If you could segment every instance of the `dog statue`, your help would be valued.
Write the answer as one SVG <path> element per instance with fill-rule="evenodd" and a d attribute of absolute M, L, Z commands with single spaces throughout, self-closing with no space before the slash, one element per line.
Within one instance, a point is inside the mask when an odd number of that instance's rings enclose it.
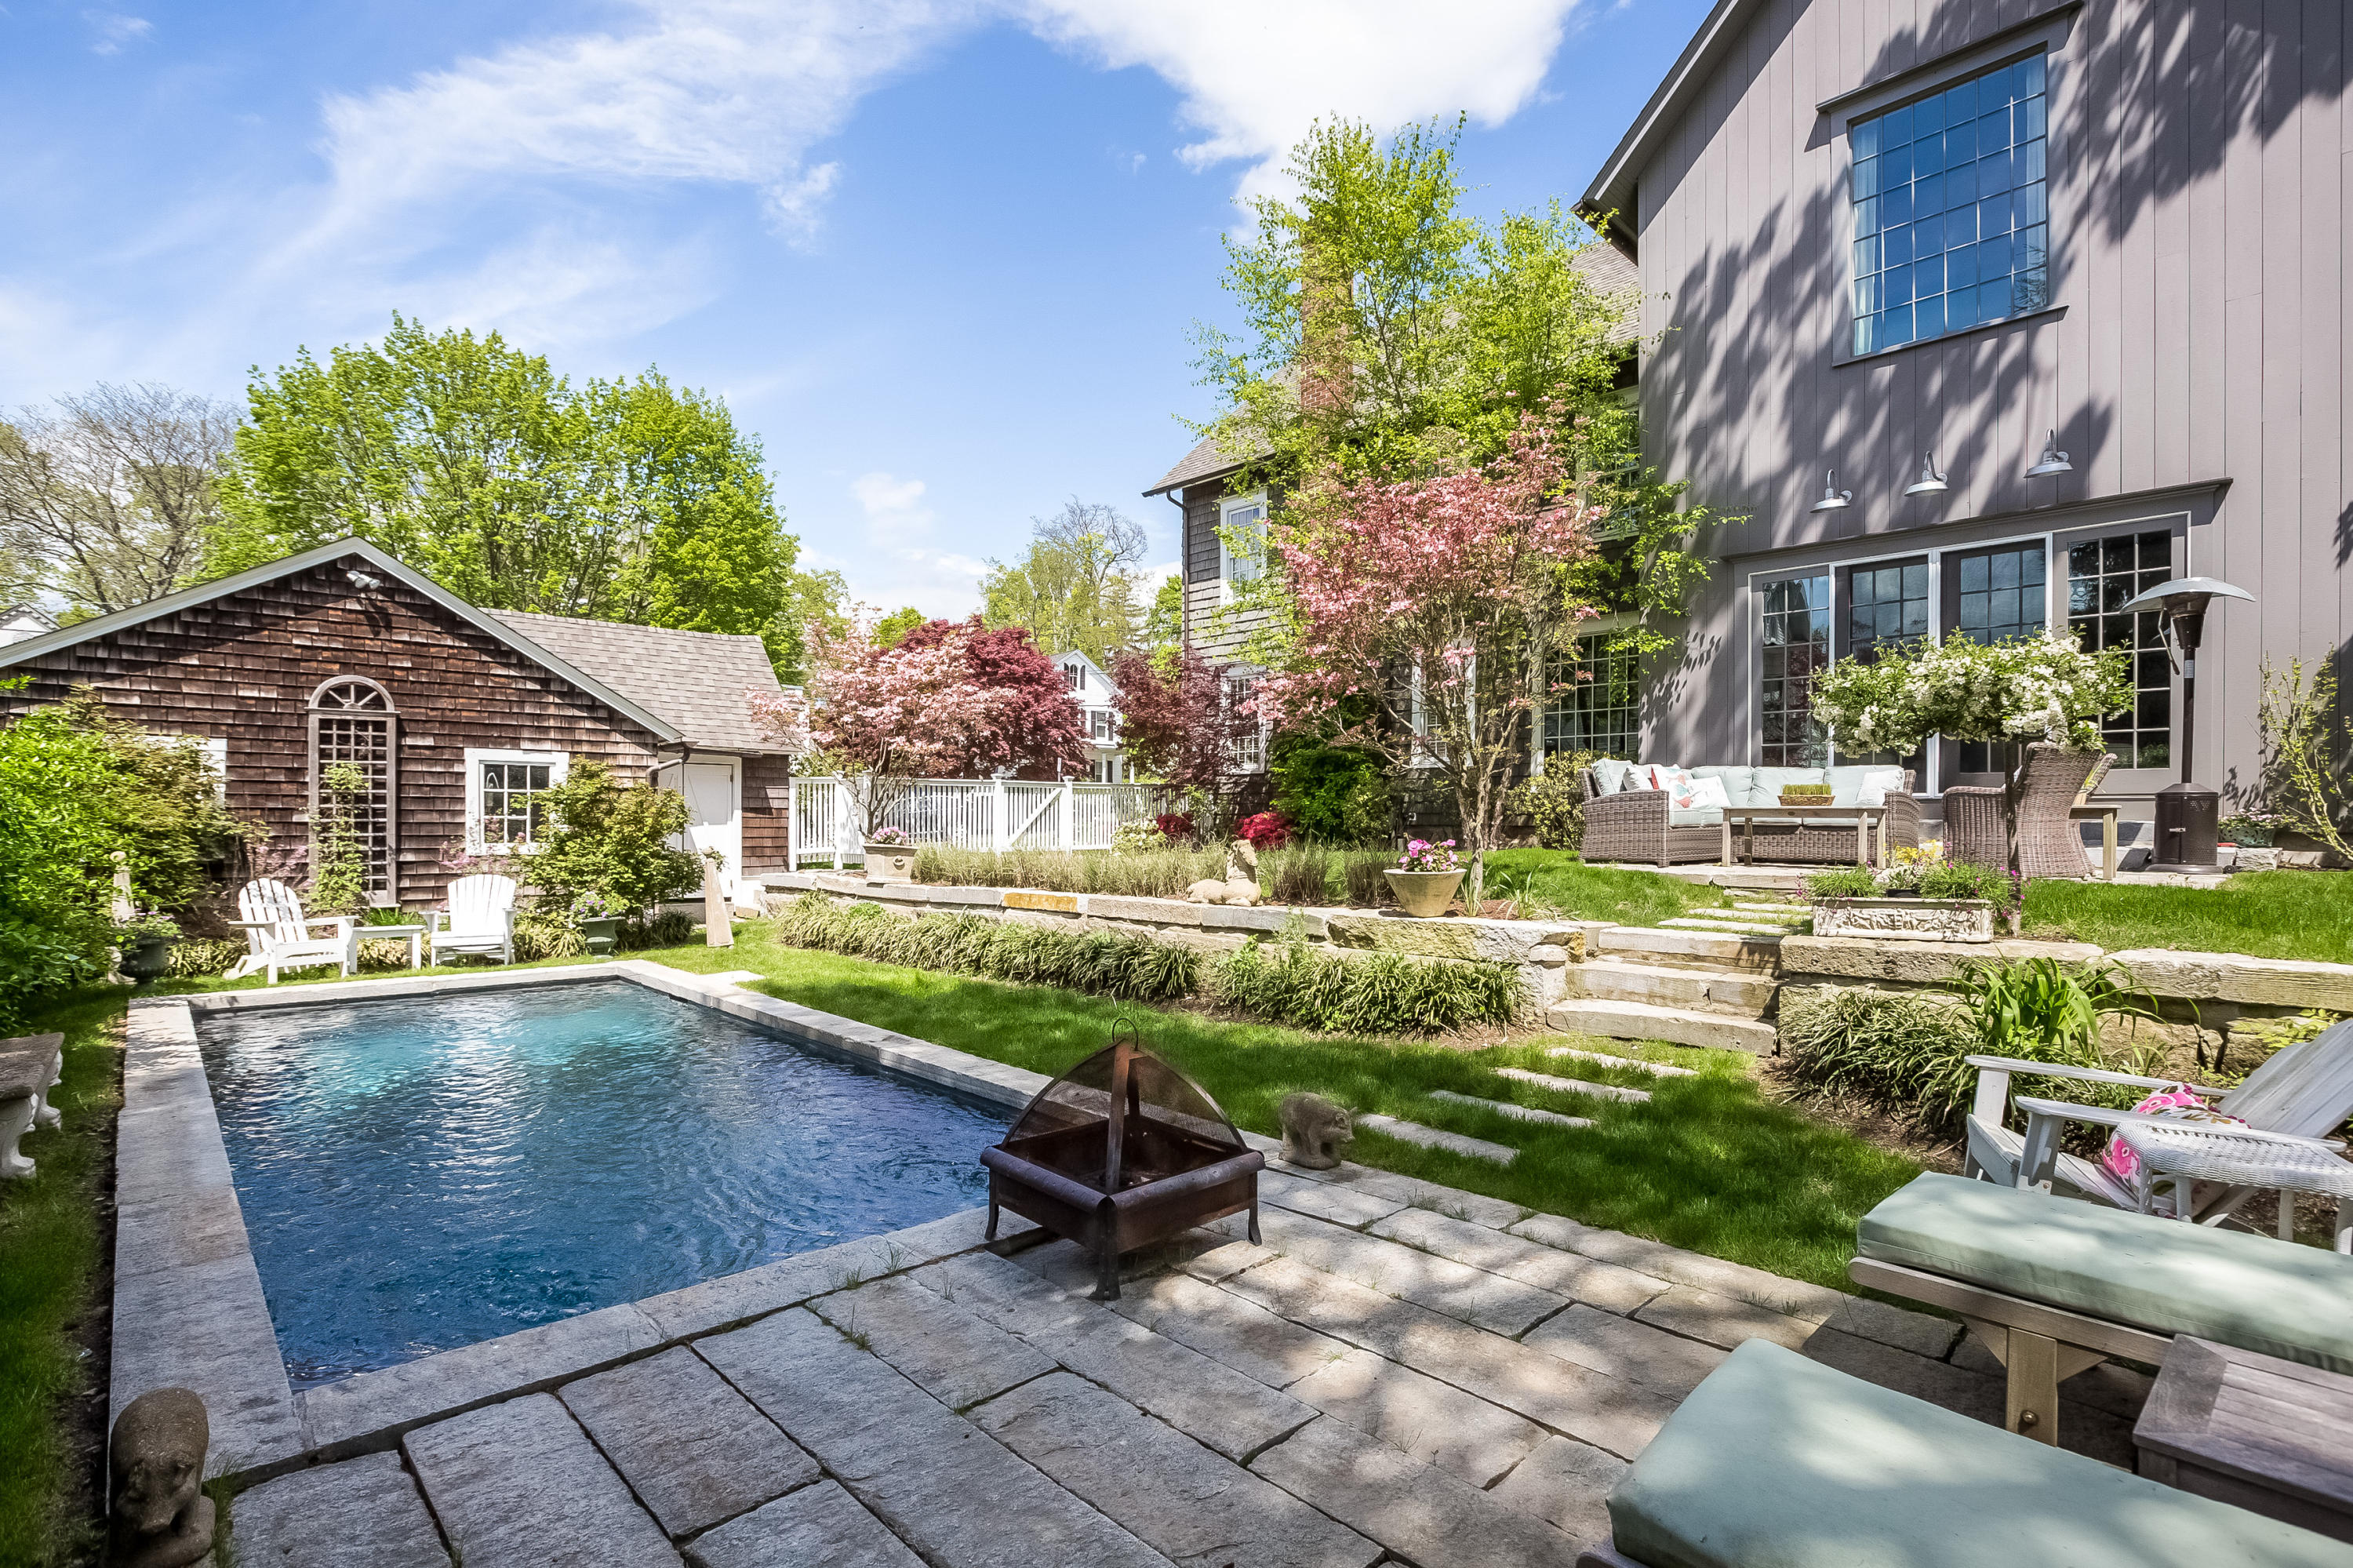
<path fill-rule="evenodd" d="M 210 1555 L 216 1527 L 216 1507 L 200 1490 L 209 1438 L 207 1414 L 201 1397 L 186 1388 L 168 1387 L 148 1391 L 127 1404 L 115 1422 L 110 1443 L 111 1484 L 110 1564 L 114 1568 L 184 1568 Z"/>
<path fill-rule="evenodd" d="M 1342 1148 L 1354 1138 L 1350 1111 L 1332 1100 L 1314 1093 L 1301 1092 L 1287 1096 L 1280 1102 L 1279 1116 L 1283 1133 L 1282 1161 L 1304 1169 L 1329 1170 L 1342 1163 Z"/>
<path fill-rule="evenodd" d="M 1187 886 L 1187 897 L 1189 902 L 1242 907 L 1256 906 L 1261 896 L 1257 880 L 1258 863 L 1256 850 L 1248 841 L 1238 839 L 1229 843 L 1225 880 L 1202 879 Z"/>

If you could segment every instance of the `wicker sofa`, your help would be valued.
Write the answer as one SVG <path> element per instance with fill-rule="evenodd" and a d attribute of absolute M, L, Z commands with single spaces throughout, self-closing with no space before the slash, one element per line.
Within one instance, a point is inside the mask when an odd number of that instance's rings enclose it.
<path fill-rule="evenodd" d="M 1718 809 L 1673 810 L 1665 792 L 1645 788 L 1620 789 L 1631 764 L 1601 762 L 1584 769 L 1584 857 L 1587 861 L 1666 864 L 1718 860 L 1724 853 L 1724 811 Z M 1832 805 L 1858 804 L 1867 775 L 1896 771 L 1883 767 L 1856 766 L 1825 768 L 1757 768 L 1725 765 L 1691 768 L 1694 779 L 1720 778 L 1734 806 L 1775 804 L 1785 785 L 1828 783 L 1833 789 Z M 1762 863 L 1852 863 L 1857 838 L 1852 820 L 1824 819 L 1755 823 L 1755 857 Z M 1912 772 L 1902 770 L 1903 789 L 1885 789 L 1886 842 L 1891 848 L 1917 848 L 1922 815 Z"/>

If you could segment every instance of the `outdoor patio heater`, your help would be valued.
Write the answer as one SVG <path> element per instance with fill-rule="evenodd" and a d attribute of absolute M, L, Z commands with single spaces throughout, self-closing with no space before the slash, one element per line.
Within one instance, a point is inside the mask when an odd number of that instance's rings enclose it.
<path fill-rule="evenodd" d="M 1001 1143 L 981 1153 L 989 1175 L 987 1238 L 995 1240 L 1000 1208 L 1008 1209 L 1092 1254 L 1099 1271 L 1094 1300 L 1118 1299 L 1120 1255 L 1225 1216 L 1248 1212 L 1250 1240 L 1260 1240 L 1257 1179 L 1265 1157 L 1247 1146 L 1233 1125 L 1206 1092 L 1141 1044 L 1132 1025 L 1124 1027 L 1107 1046 L 1060 1075 L 1033 1099 Z"/>
<path fill-rule="evenodd" d="M 2222 870 L 2217 860 L 2220 792 L 2194 782 L 2190 773 L 2194 734 L 2196 659 L 2208 605 L 2217 597 L 2252 601 L 2254 596 L 2232 585 L 2205 577 L 2167 581 L 2135 597 L 2119 608 L 2122 614 L 2154 610 L 2164 616 L 2177 667 L 2182 676 L 2181 779 L 2158 792 L 2155 800 L 2157 842 L 2149 870 L 2167 873 L 2211 874 Z"/>

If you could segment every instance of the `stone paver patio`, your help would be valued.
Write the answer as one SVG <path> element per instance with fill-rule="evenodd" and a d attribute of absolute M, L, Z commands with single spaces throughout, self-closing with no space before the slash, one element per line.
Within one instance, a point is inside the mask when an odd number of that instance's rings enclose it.
<path fill-rule="evenodd" d="M 394 1568 L 590 1563 L 778 1568 L 913 1565 L 1238 1568 L 1573 1564 L 1579 1547 L 1606 1532 L 1606 1492 L 1684 1394 L 1736 1344 L 1760 1334 L 1854 1373 L 1994 1422 L 2002 1407 L 1999 1373 L 1951 1323 L 1488 1199 L 1356 1167 L 1305 1173 L 1273 1166 L 1263 1178 L 1265 1245 L 1248 1244 L 1234 1220 L 1133 1263 L 1120 1302 L 1087 1300 L 1093 1274 L 1072 1246 L 1026 1233 L 984 1247 L 977 1213 L 804 1256 L 626 1308 L 667 1327 L 587 1375 L 531 1378 L 528 1349 L 497 1341 L 351 1380 L 340 1403 L 343 1446 L 383 1447 L 264 1481 L 237 1497 L 232 1515 L 239 1563 Z M 2145 1379 L 2109 1366 L 2071 1381 L 2061 1425 L 2067 1446 L 2123 1463 Z M 406 1426 L 402 1413 L 446 1404 L 486 1373 L 521 1391 Z"/>

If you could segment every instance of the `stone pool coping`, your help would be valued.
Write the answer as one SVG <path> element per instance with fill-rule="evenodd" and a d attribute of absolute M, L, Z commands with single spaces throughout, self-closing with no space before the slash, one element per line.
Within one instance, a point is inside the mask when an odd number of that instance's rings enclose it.
<path fill-rule="evenodd" d="M 1043 1075 L 746 990 L 731 980 L 631 959 L 553 969 L 358 980 L 280 989 L 134 999 L 127 1025 L 123 1107 L 120 1118 L 110 1424 L 130 1400 L 155 1386 L 187 1386 L 205 1398 L 212 1428 L 207 1476 L 260 1479 L 311 1460 L 391 1447 L 412 1426 L 649 1354 L 689 1337 L 768 1314 L 864 1277 L 945 1257 L 981 1245 L 982 1210 L 791 1257 L 646 1300 L 615 1306 L 295 1393 L 288 1379 L 237 1194 L 195 1031 L 198 1014 L 322 1005 L 343 1001 L 626 980 L 913 1079 L 1018 1111 L 1050 1080 Z"/>

